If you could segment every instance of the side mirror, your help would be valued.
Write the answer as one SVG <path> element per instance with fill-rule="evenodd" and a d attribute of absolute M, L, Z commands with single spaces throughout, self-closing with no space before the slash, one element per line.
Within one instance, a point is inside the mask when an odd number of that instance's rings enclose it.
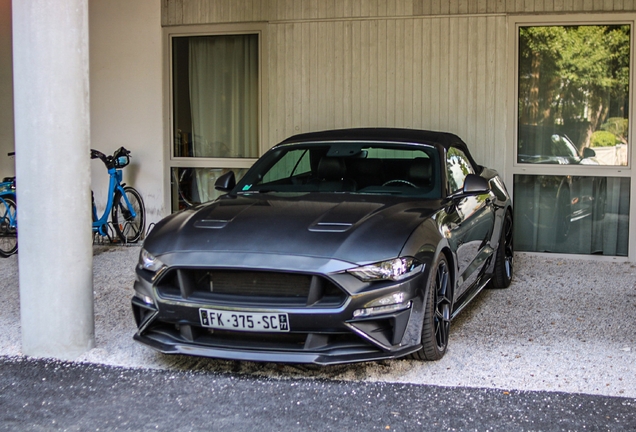
<path fill-rule="evenodd" d="M 228 192 L 236 186 L 236 181 L 235 176 L 233 171 L 229 171 L 218 178 L 215 183 L 215 189 L 224 192 Z"/>
<path fill-rule="evenodd" d="M 588 147 L 585 147 L 583 150 L 583 158 L 589 158 L 594 157 L 596 156 L 596 152 L 592 149 Z"/>
<path fill-rule="evenodd" d="M 483 194 L 489 192 L 490 188 L 488 180 L 478 175 L 474 174 L 468 174 L 465 179 L 462 192 L 465 194 Z"/>

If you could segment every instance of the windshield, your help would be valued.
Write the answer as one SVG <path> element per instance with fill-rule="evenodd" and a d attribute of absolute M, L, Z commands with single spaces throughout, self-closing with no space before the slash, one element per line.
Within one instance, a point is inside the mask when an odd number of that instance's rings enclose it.
<path fill-rule="evenodd" d="M 234 190 L 238 193 L 294 192 L 352 193 L 361 194 L 388 194 L 425 196 L 429 198 L 440 198 L 440 190 L 438 154 L 435 146 L 380 143 L 315 143 L 282 146 L 266 153 L 246 174 Z"/>

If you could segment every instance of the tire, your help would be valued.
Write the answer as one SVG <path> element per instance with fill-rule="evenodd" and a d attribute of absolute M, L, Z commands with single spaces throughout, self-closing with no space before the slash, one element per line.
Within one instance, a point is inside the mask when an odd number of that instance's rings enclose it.
<path fill-rule="evenodd" d="M 0 200 L 0 257 L 8 257 L 16 253 L 18 248 L 17 235 L 17 227 L 10 227 L 10 219 L 9 215 L 13 215 L 13 216 L 17 224 L 17 206 L 14 200 L 8 197 L 3 197 L 4 203 Z"/>
<path fill-rule="evenodd" d="M 513 239 L 513 219 L 510 211 L 507 211 L 503 222 L 501 234 L 496 256 L 495 261 L 493 278 L 490 284 L 491 288 L 500 289 L 507 288 L 510 286 L 513 275 L 514 254 Z"/>
<path fill-rule="evenodd" d="M 132 216 L 120 191 L 116 192 L 111 215 L 114 229 L 120 240 L 124 243 L 133 243 L 137 242 L 142 238 L 145 228 L 145 208 L 143 200 L 140 194 L 133 187 L 125 187 L 124 191 L 136 214 L 135 219 Z"/>
<path fill-rule="evenodd" d="M 410 355 L 412 359 L 431 361 L 441 359 L 446 352 L 449 340 L 450 326 L 453 299 L 452 298 L 452 288 L 449 267 L 445 256 L 441 254 L 434 265 L 430 274 L 427 288 L 428 296 L 426 300 L 422 330 L 421 340 L 422 346 L 420 350 Z"/>

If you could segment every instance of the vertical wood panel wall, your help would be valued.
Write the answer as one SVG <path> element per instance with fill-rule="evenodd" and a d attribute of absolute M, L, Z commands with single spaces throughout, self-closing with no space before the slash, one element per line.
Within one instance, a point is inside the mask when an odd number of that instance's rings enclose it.
<path fill-rule="evenodd" d="M 508 70 L 507 47 L 507 14 L 516 13 L 595 12 L 634 11 L 636 0 L 162 0 L 163 26 L 250 22 L 267 22 L 268 43 L 263 53 L 269 71 L 264 95 L 267 111 L 268 135 L 264 144 L 268 147 L 293 134 L 332 128 L 370 126 L 413 127 L 455 132 L 467 141 L 477 161 L 493 167 L 505 174 L 507 151 L 513 151 L 506 139 L 507 115 L 513 115 L 506 105 Z"/>
<path fill-rule="evenodd" d="M 607 12 L 636 11 L 636 0 L 162 0 L 162 25 L 171 25 L 259 21 L 301 20 L 410 16 L 433 15 L 482 14 L 511 13 Z"/>
<path fill-rule="evenodd" d="M 506 53 L 506 19 L 499 16 L 477 17 L 464 17 L 308 22 L 271 24 L 268 31 L 269 79 L 266 98 L 268 105 L 269 143 L 273 144 L 289 136 L 300 132 L 345 127 L 384 126 L 431 129 L 455 132 L 471 144 L 477 159 L 503 170 L 505 161 L 503 152 L 495 149 L 505 147 L 505 93 L 507 88 Z"/>

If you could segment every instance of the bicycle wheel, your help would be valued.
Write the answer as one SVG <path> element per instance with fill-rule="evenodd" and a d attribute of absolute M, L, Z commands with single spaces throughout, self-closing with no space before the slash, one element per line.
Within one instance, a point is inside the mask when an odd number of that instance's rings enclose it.
<path fill-rule="evenodd" d="M 17 206 L 14 200 L 8 197 L 3 197 L 0 201 L 0 257 L 8 257 L 11 255 L 16 253 L 18 248 L 17 237 Z"/>
<path fill-rule="evenodd" d="M 133 187 L 125 187 L 124 191 L 129 202 L 136 215 L 134 218 L 126 203 L 126 201 L 119 190 L 116 192 L 111 215 L 114 229 L 120 240 L 124 243 L 134 243 L 140 240 L 144 234 L 145 224 L 145 207 L 141 196 Z"/>

